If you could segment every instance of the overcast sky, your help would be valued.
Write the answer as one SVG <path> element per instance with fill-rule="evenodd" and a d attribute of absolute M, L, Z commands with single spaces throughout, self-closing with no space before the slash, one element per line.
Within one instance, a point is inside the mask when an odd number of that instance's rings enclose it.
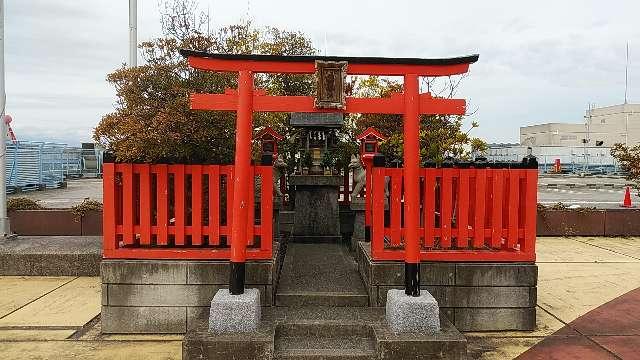
<path fill-rule="evenodd" d="M 210 10 L 213 28 L 236 23 L 249 15 L 258 26 L 267 25 L 305 32 L 321 50 L 325 50 L 325 35 L 327 55 L 408 57 L 446 57 L 479 53 L 480 61 L 472 66 L 470 74 L 459 92 L 477 112 L 471 118 L 481 123 L 475 134 L 491 142 L 518 142 L 519 126 L 544 122 L 580 122 L 589 102 L 599 105 L 619 104 L 624 101 L 625 43 L 630 42 L 629 99 L 640 103 L 640 0 L 583 0 L 527 1 L 500 0 L 472 1 L 384 1 L 378 0 L 342 1 L 259 0 L 247 1 L 200 0 L 201 8 Z M 128 0 L 7 0 L 5 33 L 7 112 L 14 117 L 13 127 L 18 139 L 59 141 L 75 144 L 90 139 L 92 130 L 104 114 L 111 111 L 115 100 L 114 91 L 105 80 L 105 75 L 126 62 L 128 51 Z M 157 0 L 139 0 L 139 41 L 159 36 L 160 31 Z"/>

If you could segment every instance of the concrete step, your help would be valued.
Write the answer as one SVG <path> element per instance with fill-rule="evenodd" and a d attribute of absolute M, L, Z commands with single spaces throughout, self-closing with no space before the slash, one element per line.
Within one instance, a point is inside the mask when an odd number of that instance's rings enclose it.
<path fill-rule="evenodd" d="M 333 348 L 323 349 L 292 349 L 276 350 L 275 358 L 285 360 L 322 360 L 326 359 L 345 360 L 372 360 L 377 359 L 377 355 L 374 344 L 372 349 L 365 350 L 357 349 L 337 349 Z M 295 338 L 295 341 L 299 341 L 300 339 Z"/>
<path fill-rule="evenodd" d="M 287 323 L 276 326 L 275 343 L 275 359 L 297 359 L 301 360 L 332 359 L 367 360 L 376 358 L 376 342 L 374 333 L 371 327 L 363 324 L 319 321 L 314 322 Z"/>
<path fill-rule="evenodd" d="M 14 238 L 0 240 L 0 276 L 14 276 L 18 275 L 29 276 L 100 276 L 100 263 L 102 259 L 102 236 L 18 236 Z"/>
<path fill-rule="evenodd" d="M 415 333 L 395 334 L 387 327 L 384 308 L 356 307 L 268 307 L 264 308 L 261 324 L 257 331 L 248 333 L 226 334 L 209 333 L 206 319 L 188 330 L 183 341 L 183 359 L 273 359 L 301 360 L 338 359 L 352 360 L 392 359 L 442 359 L 461 360 L 467 358 L 467 340 L 442 314 L 441 319 L 441 332 L 433 335 Z"/>
<path fill-rule="evenodd" d="M 361 322 L 347 322 L 339 320 L 297 320 L 291 323 L 287 322 L 278 325 L 276 329 L 276 336 L 285 337 L 294 337 L 298 336 L 319 338 L 328 337 L 344 337 L 373 338 L 374 335 L 371 326 Z"/>
<path fill-rule="evenodd" d="M 296 292 L 292 293 L 286 292 L 278 292 L 276 295 L 276 306 L 286 306 L 290 307 L 309 306 L 328 306 L 351 307 L 367 307 L 369 302 L 368 295 L 360 293 L 338 292 Z"/>

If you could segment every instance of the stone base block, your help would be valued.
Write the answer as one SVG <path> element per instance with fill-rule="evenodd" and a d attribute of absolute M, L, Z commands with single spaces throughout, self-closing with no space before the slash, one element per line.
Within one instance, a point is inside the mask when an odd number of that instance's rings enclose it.
<path fill-rule="evenodd" d="M 248 332 L 253 331 L 257 329 L 261 318 L 260 295 L 258 289 L 246 289 L 243 295 L 232 295 L 228 289 L 220 289 L 213 298 L 211 302 L 209 322 L 209 330 L 214 333 L 225 333 Z"/>
<path fill-rule="evenodd" d="M 267 321 L 263 321 L 256 331 L 245 333 L 231 333 L 215 334 L 208 331 L 206 323 L 196 323 L 193 328 L 188 331 L 185 336 L 182 343 L 182 359 L 189 360 L 195 359 L 200 360 L 226 360 L 230 359 L 241 360 L 270 360 L 274 358 L 274 325 Z"/>
<path fill-rule="evenodd" d="M 437 301 L 441 312 L 445 316 L 461 331 L 486 331 L 535 330 L 535 308 L 537 301 L 537 267 L 535 263 L 482 263 L 460 262 L 423 262 L 420 268 L 421 290 L 430 292 Z M 401 261 L 376 261 L 371 258 L 370 243 L 359 242 L 356 254 L 359 270 L 365 284 L 371 306 L 385 307 L 387 299 L 387 292 L 391 289 L 404 289 L 404 267 Z"/>
<path fill-rule="evenodd" d="M 427 291 L 421 291 L 420 296 L 416 297 L 406 295 L 403 290 L 389 290 L 387 295 L 386 312 L 386 316 L 387 322 L 392 331 L 396 333 L 415 332 L 433 334 L 440 331 L 440 319 L 438 303 L 432 295 Z"/>
<path fill-rule="evenodd" d="M 212 298 L 219 290 L 228 288 L 230 262 L 223 260 L 194 261 L 190 260 L 142 260 L 106 259 L 101 262 L 102 294 L 102 332 L 107 333 L 183 333 L 194 325 L 196 320 L 204 321 L 206 330 Z M 280 263 L 283 259 L 278 243 L 274 243 L 273 260 L 247 261 L 245 269 L 245 279 L 247 288 L 257 289 L 260 293 L 261 306 L 273 306 L 274 292 L 281 267 Z"/>
<path fill-rule="evenodd" d="M 294 218 L 293 235 L 335 236 L 340 237 L 341 231 L 340 227 L 339 208 L 337 200 L 339 196 L 339 187 L 344 179 L 340 176 L 318 176 L 294 175 L 289 178 L 290 185 L 295 186 L 295 211 Z"/>
<path fill-rule="evenodd" d="M 377 327 L 375 330 L 378 353 L 376 359 L 387 360 L 408 360 L 423 359 L 460 360 L 467 359 L 467 340 L 445 316 L 441 316 L 440 321 L 440 331 L 434 334 L 412 333 L 395 333 L 386 326 Z"/>

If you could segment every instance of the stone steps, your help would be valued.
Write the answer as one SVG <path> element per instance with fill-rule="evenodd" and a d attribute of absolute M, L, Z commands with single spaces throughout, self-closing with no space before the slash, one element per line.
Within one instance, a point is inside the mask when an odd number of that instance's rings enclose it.
<path fill-rule="evenodd" d="M 345 307 L 349 306 L 356 307 L 368 307 L 369 299 L 366 294 L 356 293 L 319 292 L 306 292 L 284 293 L 280 292 L 276 294 L 276 306 L 287 306 L 291 307 L 298 306 L 336 306 Z"/>
<path fill-rule="evenodd" d="M 440 359 L 461 360 L 467 358 L 467 345 L 465 337 L 443 316 L 441 316 L 441 332 L 433 335 L 415 333 L 393 334 L 386 323 L 384 308 L 356 307 L 310 306 L 306 307 L 263 307 L 262 321 L 257 331 L 248 333 L 216 334 L 209 332 L 205 320 L 188 331 L 183 342 L 183 359 L 265 359 L 312 360 L 328 359 L 343 360 L 389 360 Z"/>
<path fill-rule="evenodd" d="M 275 359 L 295 359 L 300 360 L 329 359 L 369 360 L 377 358 L 375 337 L 371 327 L 363 324 L 355 323 L 341 323 L 337 321 L 313 321 L 309 322 L 284 323 L 277 326 L 275 336 Z"/>
<path fill-rule="evenodd" d="M 369 298 L 355 261 L 349 253 L 348 248 L 342 244 L 313 243 L 311 244 L 289 243 L 287 249 L 279 283 L 276 293 L 276 306 L 296 307 L 307 306 L 363 307 L 369 306 Z"/>

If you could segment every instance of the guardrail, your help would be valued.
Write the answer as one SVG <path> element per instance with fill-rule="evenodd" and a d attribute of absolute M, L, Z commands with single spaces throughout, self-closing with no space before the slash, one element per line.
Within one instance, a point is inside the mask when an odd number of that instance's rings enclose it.
<path fill-rule="evenodd" d="M 233 194 L 233 165 L 202 165 L 124 164 L 104 163 L 103 168 L 103 180 L 104 200 L 103 209 L 104 258 L 149 259 L 230 259 L 231 206 Z M 272 166 L 252 166 L 250 172 L 257 188 L 255 197 L 251 197 L 247 206 L 256 211 L 249 211 L 249 232 L 247 250 L 247 259 L 272 259 L 273 173 Z"/>

